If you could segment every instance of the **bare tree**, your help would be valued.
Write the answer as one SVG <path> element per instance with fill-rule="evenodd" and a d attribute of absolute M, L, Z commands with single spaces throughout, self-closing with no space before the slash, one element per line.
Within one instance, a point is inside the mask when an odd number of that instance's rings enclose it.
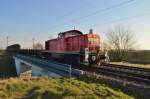
<path fill-rule="evenodd" d="M 32 47 L 35 49 L 42 50 L 43 49 L 43 45 L 41 43 L 37 43 Z"/>
<path fill-rule="evenodd" d="M 119 25 L 112 29 L 110 29 L 106 35 L 107 39 L 107 46 L 111 47 L 112 51 L 113 49 L 114 55 L 115 56 L 116 56 L 118 60 L 122 60 L 126 57 L 127 53 L 128 50 L 133 49 L 134 49 L 135 44 L 136 42 L 134 33 L 129 29 Z"/>

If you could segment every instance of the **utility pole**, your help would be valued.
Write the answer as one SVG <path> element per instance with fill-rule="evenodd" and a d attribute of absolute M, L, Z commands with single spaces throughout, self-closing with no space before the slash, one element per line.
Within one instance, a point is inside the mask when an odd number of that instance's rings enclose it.
<path fill-rule="evenodd" d="M 6 38 L 6 43 L 7 45 L 6 46 L 8 47 L 8 35 Z"/>
<path fill-rule="evenodd" d="M 33 37 L 32 41 L 32 45 L 33 43 L 32 47 L 34 50 L 35 43 L 35 39 Z"/>
<path fill-rule="evenodd" d="M 0 38 L 0 49 L 2 49 L 2 40 Z"/>

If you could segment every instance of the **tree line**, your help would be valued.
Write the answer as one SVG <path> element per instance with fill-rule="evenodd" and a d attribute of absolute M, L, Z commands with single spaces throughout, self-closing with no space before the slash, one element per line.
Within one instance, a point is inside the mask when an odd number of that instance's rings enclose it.
<path fill-rule="evenodd" d="M 124 28 L 126 27 L 119 25 L 115 27 L 111 29 L 110 28 L 106 34 L 106 40 L 103 45 L 104 45 L 104 50 L 107 50 L 111 61 L 128 61 L 132 59 L 133 61 L 133 59 L 137 59 L 137 61 L 141 61 L 142 60 L 148 62 L 146 61 L 150 62 L 150 50 L 149 52 L 141 51 L 137 50 L 137 41 L 136 36 L 132 30 L 128 28 Z"/>

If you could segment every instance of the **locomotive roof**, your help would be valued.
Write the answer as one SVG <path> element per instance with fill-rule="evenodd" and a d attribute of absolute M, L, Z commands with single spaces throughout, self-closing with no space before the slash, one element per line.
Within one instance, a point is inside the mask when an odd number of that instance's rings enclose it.
<path fill-rule="evenodd" d="M 77 32 L 79 34 L 83 34 L 81 31 L 77 30 L 69 30 L 71 31 L 67 31 L 59 33 L 58 35 L 61 34 L 73 32 Z"/>
<path fill-rule="evenodd" d="M 83 34 L 81 31 L 77 30 L 68 30 L 70 31 L 61 32 L 57 35 L 62 34 L 68 33 L 75 32 L 81 35 Z M 48 40 L 45 42 L 47 42 L 57 39 L 55 38 L 53 39 Z"/>

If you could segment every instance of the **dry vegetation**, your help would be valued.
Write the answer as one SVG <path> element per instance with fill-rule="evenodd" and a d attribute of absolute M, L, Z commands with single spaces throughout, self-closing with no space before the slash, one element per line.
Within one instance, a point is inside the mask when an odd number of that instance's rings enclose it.
<path fill-rule="evenodd" d="M 29 99 L 63 99 L 61 98 L 68 99 L 75 99 L 73 98 L 80 99 L 119 99 L 123 98 L 124 99 L 134 99 L 133 97 L 126 94 L 118 90 L 118 91 L 108 87 L 109 86 L 93 83 L 89 83 L 89 84 L 85 82 L 77 80 L 78 79 L 50 79 L 47 77 L 41 77 L 41 78 L 23 79 L 12 78 L 10 79 L 0 81 L 0 98 L 5 99 L 12 97 L 11 98 L 11 99 L 18 98 L 18 99 L 22 98 Z"/>
<path fill-rule="evenodd" d="M 134 67 L 146 68 L 150 69 L 150 64 L 133 64 L 126 62 L 109 62 L 112 64 L 124 65 Z"/>
<path fill-rule="evenodd" d="M 46 77 L 41 77 L 37 78 L 12 78 L 0 81 L 0 99 L 7 99 L 9 98 L 14 99 L 18 98 L 17 99 L 23 98 L 24 99 L 137 99 L 135 98 L 144 99 L 148 99 L 148 96 L 144 95 L 146 93 L 142 93 L 140 94 L 135 90 L 137 89 L 128 89 L 128 91 L 127 92 L 123 91 L 123 90 L 120 85 L 114 86 L 114 88 L 109 84 L 100 78 L 83 77 L 77 78 L 68 79 L 68 78 L 55 79 Z"/>

